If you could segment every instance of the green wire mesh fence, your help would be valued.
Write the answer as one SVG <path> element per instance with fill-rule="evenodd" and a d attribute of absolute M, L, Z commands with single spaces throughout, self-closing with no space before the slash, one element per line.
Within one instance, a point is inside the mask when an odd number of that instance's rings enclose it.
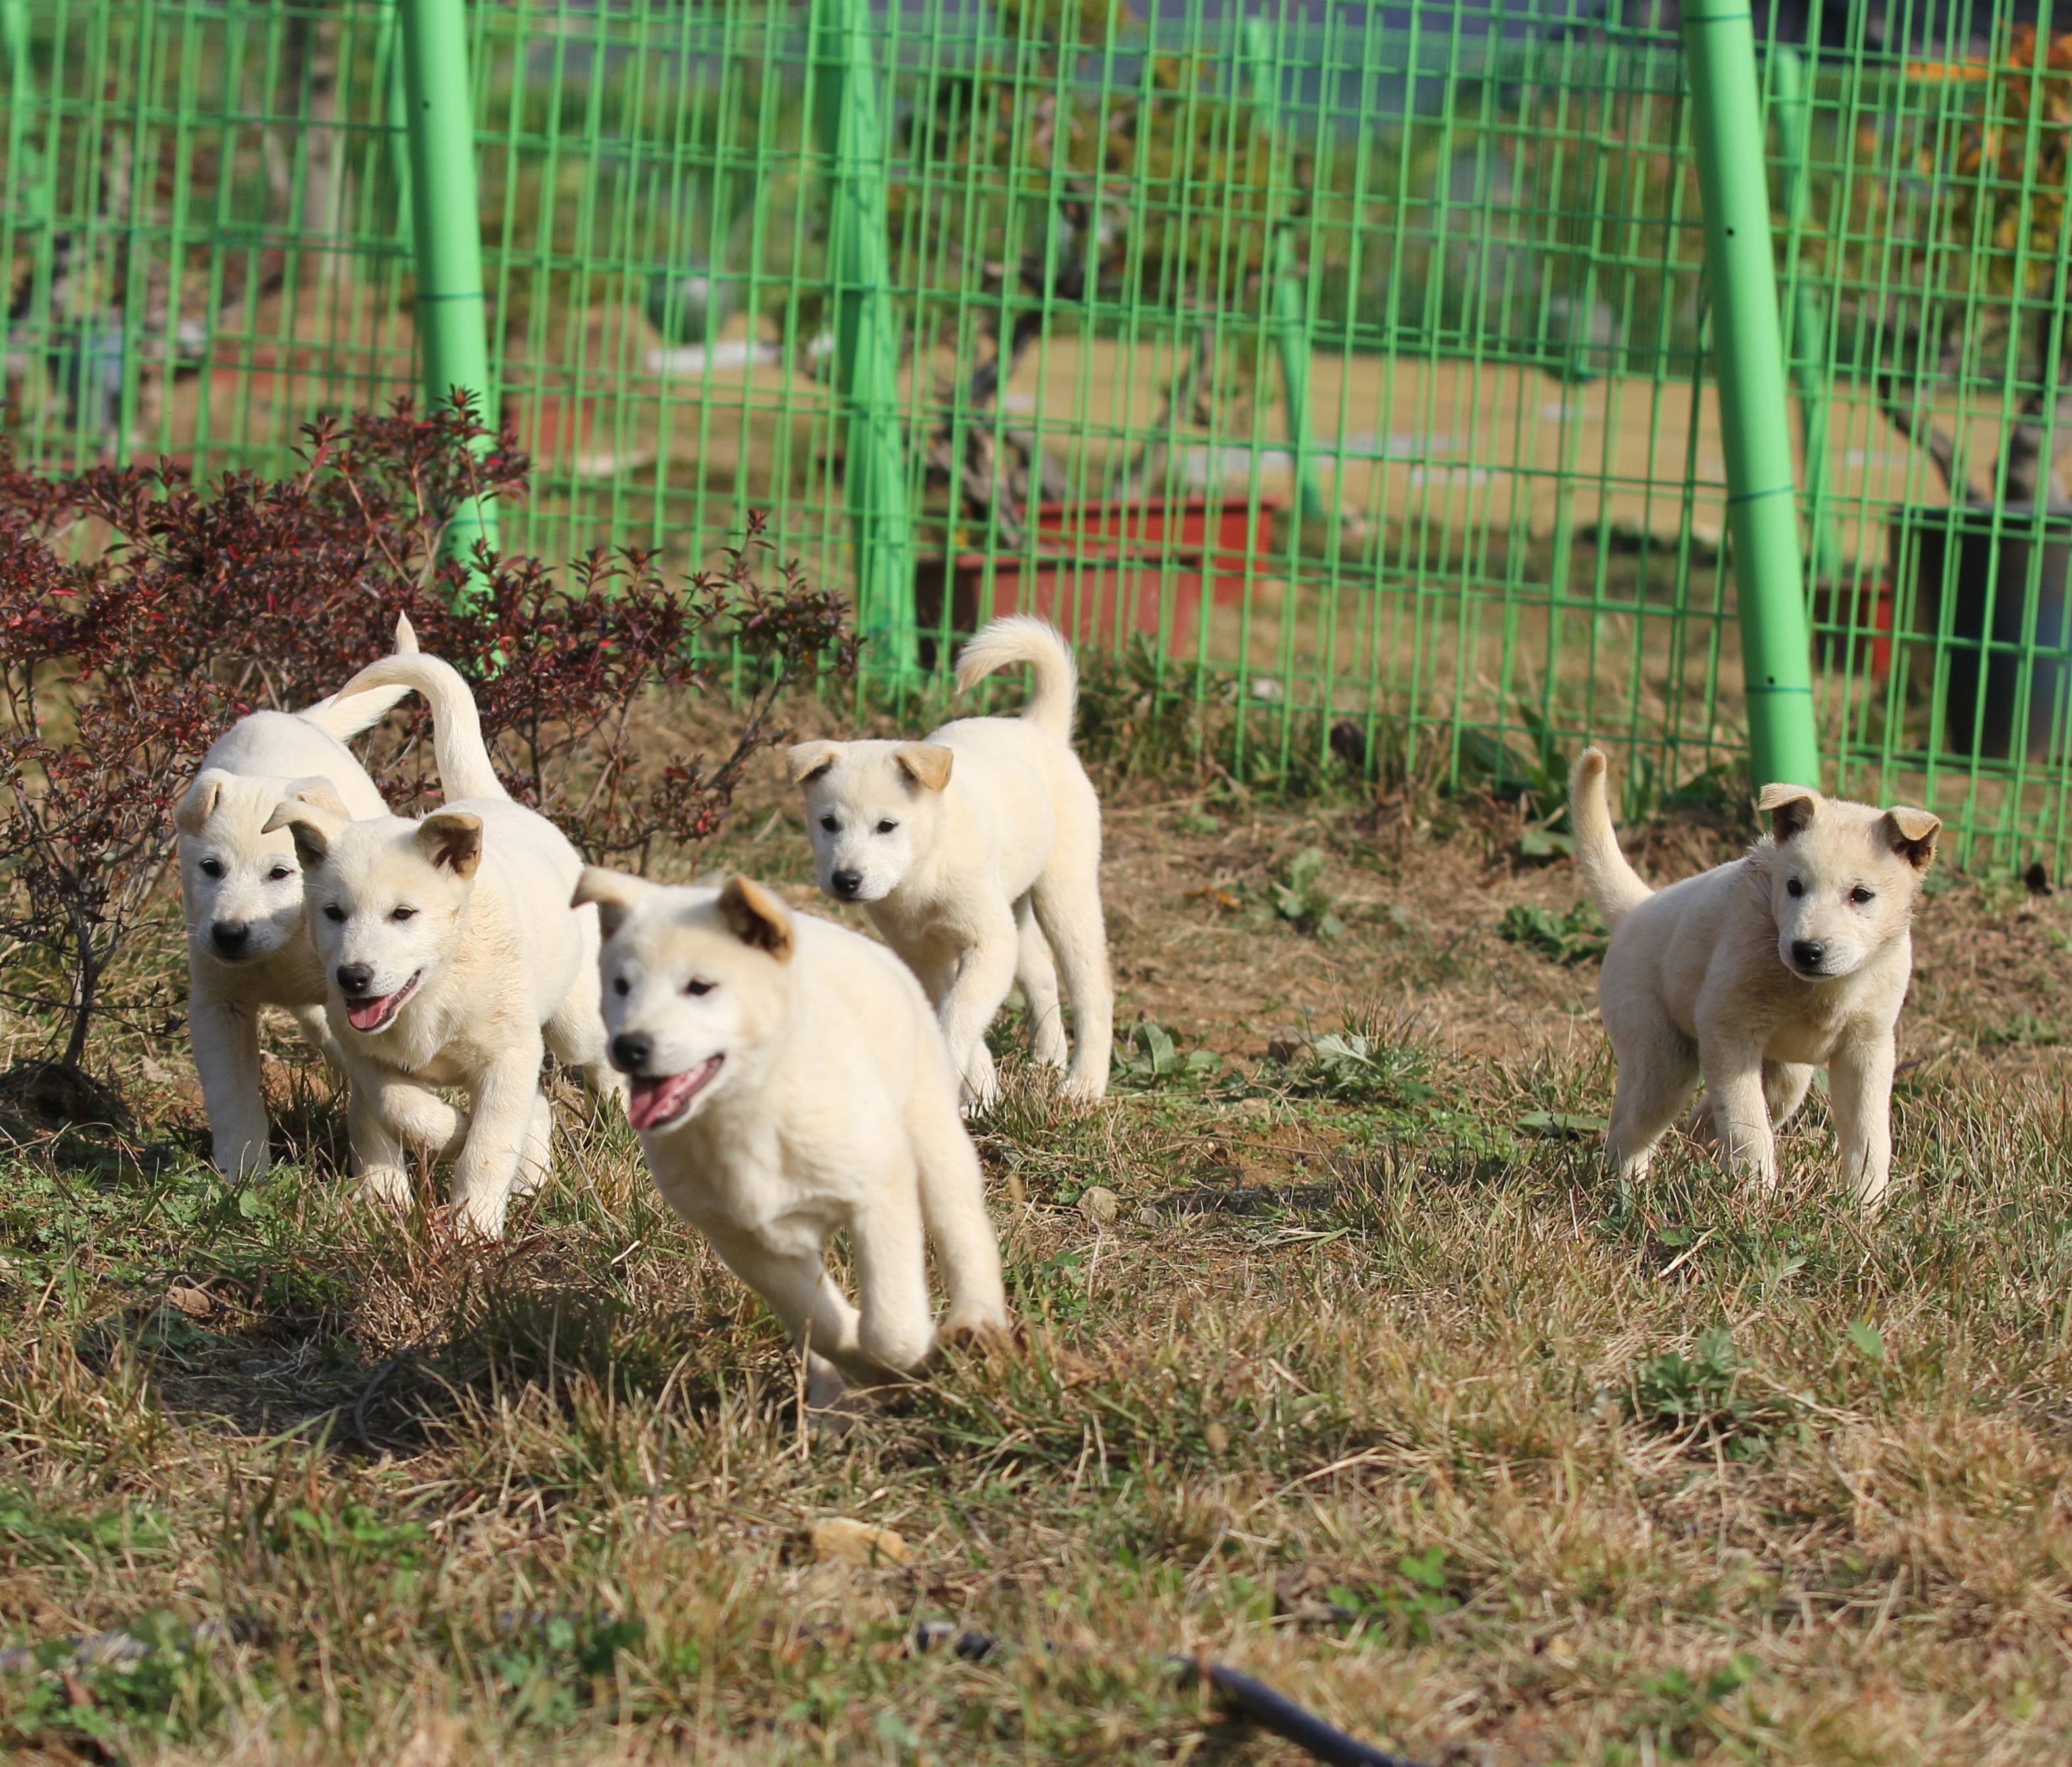
<path fill-rule="evenodd" d="M 894 471 L 901 528 L 873 605 L 898 608 L 877 666 L 904 680 L 991 611 L 1033 607 L 1127 661 L 1148 694 L 1226 705 L 1251 764 L 1269 769 L 1336 749 L 1557 801 L 1565 761 L 1587 736 L 1619 747 L 1627 813 L 1741 790 L 1747 736 L 1684 68 L 1667 0 L 1592 14 L 1539 3 L 1162 1 L 1137 13 L 1097 0 L 816 0 L 861 31 L 880 125 L 862 158 L 824 43 L 831 13 L 804 6 L 519 0 L 467 10 L 495 397 L 537 462 L 532 500 L 500 512 L 504 540 L 553 557 L 610 540 L 693 565 L 763 508 L 779 544 L 825 580 L 857 582 L 849 496 L 863 471 Z M 2057 864 L 2066 847 L 2072 503 L 2054 469 L 2072 434 L 2066 166 L 2072 141 L 2072 36 L 1999 6 L 1900 4 L 1758 15 L 1768 158 L 1795 416 L 1821 746 L 1836 789 L 1929 803 L 1981 861 Z M 412 203 L 395 8 L 368 0 L 0 0 L 8 83 L 0 251 L 9 269 L 6 421 L 24 456 L 60 463 L 163 452 L 204 473 L 282 464 L 310 416 L 415 392 Z M 875 441 L 851 421 L 835 364 L 866 308 L 891 338 Z"/>

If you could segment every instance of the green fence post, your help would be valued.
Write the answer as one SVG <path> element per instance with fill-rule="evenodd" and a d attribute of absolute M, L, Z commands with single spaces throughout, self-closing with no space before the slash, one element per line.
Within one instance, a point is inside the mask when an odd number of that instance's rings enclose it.
<path fill-rule="evenodd" d="M 1685 0 L 1682 22 L 1691 92 L 1692 135 L 1698 166 L 1717 380 L 1754 782 L 1819 785 L 1819 753 L 1811 696 L 1810 647 L 1803 590 L 1760 101 L 1749 0 Z"/>
<path fill-rule="evenodd" d="M 399 208 L 395 224 L 398 235 L 415 243 L 411 193 L 410 149 L 407 120 L 410 108 L 406 97 L 401 38 L 397 18 L 397 0 L 390 0 L 380 15 L 374 43 L 375 76 L 382 92 L 391 163 L 397 191 Z"/>
<path fill-rule="evenodd" d="M 1301 519 L 1318 523 L 1327 518 L 1312 451 L 1309 389 L 1312 352 L 1305 281 L 1296 272 L 1291 224 L 1274 220 L 1269 207 L 1278 191 L 1279 180 L 1269 175 L 1265 261 L 1273 328 L 1288 409 L 1288 429 Z M 1270 168 L 1280 167 L 1278 70 L 1266 21 L 1256 14 L 1244 20 L 1242 29 L 1243 56 L 1251 97 L 1268 137 Z"/>
<path fill-rule="evenodd" d="M 835 299 L 833 374 L 849 420 L 844 487 L 855 551 L 857 621 L 880 664 L 904 676 L 916 664 L 913 537 L 898 389 L 899 337 L 892 297 L 887 229 L 886 161 L 870 0 L 814 0 L 812 24 L 817 123 L 822 150 L 831 162 L 829 271 Z"/>
<path fill-rule="evenodd" d="M 417 327 L 426 401 L 430 409 L 444 405 L 456 387 L 473 393 L 482 421 L 494 429 L 500 416 L 489 372 L 474 128 L 463 0 L 398 0 L 411 171 Z M 471 557 L 478 540 L 498 545 L 497 515 L 490 499 L 480 499 L 457 512 L 446 536 L 450 553 Z"/>
<path fill-rule="evenodd" d="M 50 191 L 43 175 L 43 156 L 27 139 L 27 117 L 35 101 L 34 77 L 30 54 L 30 32 L 23 0 L 0 0 L 0 33 L 8 66 L 8 129 L 10 183 L 27 198 L 24 204 L 37 226 L 47 224 L 51 217 Z"/>
<path fill-rule="evenodd" d="M 1809 514 L 1809 571 L 1815 584 L 1835 576 L 1840 561 L 1827 499 L 1828 422 L 1831 366 L 1827 356 L 1827 314 L 1819 291 L 1799 257 L 1810 203 L 1810 121 L 1803 60 L 1795 51 L 1779 46 L 1771 56 L 1772 105 L 1785 163 L 1786 272 L 1791 294 L 1791 366 L 1799 388 L 1806 495 Z"/>

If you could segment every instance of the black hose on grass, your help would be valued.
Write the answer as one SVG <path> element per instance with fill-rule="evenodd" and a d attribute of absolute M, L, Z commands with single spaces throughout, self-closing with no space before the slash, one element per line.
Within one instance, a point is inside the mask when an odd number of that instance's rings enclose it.
<path fill-rule="evenodd" d="M 1334 1727 L 1289 1699 L 1248 1675 L 1205 1658 L 1174 1657 L 1170 1660 L 1185 1679 L 1205 1680 L 1227 1708 L 1299 1747 L 1327 1767 L 1424 1767 L 1416 1761 L 1373 1747 Z M 982 1662 L 994 1660 L 1006 1649 L 1001 1640 L 982 1630 L 936 1621 L 919 1622 L 912 1635 L 912 1647 L 918 1654 L 947 1647 L 960 1660 Z"/>
<path fill-rule="evenodd" d="M 1334 1727 L 1279 1692 L 1240 1671 L 1205 1658 L 1176 1658 L 1184 1674 L 1205 1679 L 1227 1707 L 1305 1751 L 1327 1767 L 1423 1767 L 1412 1759 L 1373 1747 Z"/>

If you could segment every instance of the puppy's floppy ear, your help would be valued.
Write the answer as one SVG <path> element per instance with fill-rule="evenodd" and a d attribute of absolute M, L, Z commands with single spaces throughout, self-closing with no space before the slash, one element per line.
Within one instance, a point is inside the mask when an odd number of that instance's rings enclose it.
<path fill-rule="evenodd" d="M 830 769 L 844 754 L 844 745 L 830 741 L 816 740 L 795 745 L 786 752 L 787 774 L 792 783 L 802 785 Z"/>
<path fill-rule="evenodd" d="M 730 877 L 718 899 L 719 911 L 731 931 L 745 943 L 767 952 L 780 963 L 788 963 L 794 950 L 795 937 L 791 914 L 780 901 L 761 886 L 742 877 Z"/>
<path fill-rule="evenodd" d="M 327 812 L 340 820 L 351 820 L 351 813 L 330 779 L 321 776 L 310 776 L 290 782 L 283 794 L 283 798 L 295 799 L 305 804 Z"/>
<path fill-rule="evenodd" d="M 931 791 L 941 791 L 951 779 L 955 751 L 943 745 L 918 742 L 902 744 L 894 750 L 893 760 L 915 787 Z"/>
<path fill-rule="evenodd" d="M 1906 807 L 1895 807 L 1888 810 L 1881 819 L 1881 828 L 1889 844 L 1916 871 L 1925 870 L 1934 858 L 1942 826 L 1938 818 L 1921 809 Z"/>
<path fill-rule="evenodd" d="M 306 871 L 323 865 L 339 832 L 350 824 L 350 817 L 324 803 L 312 802 L 295 795 L 284 797 L 267 820 L 261 832 L 272 832 L 284 828 L 290 831 L 299 864 Z"/>
<path fill-rule="evenodd" d="M 462 880 L 471 878 L 479 867 L 483 849 L 483 824 L 479 817 L 468 812 L 448 811 L 434 814 L 418 824 L 414 838 L 419 851 L 430 863 Z"/>
<path fill-rule="evenodd" d="M 607 940 L 615 936 L 635 903 L 660 886 L 634 875 L 603 867 L 590 865 L 583 868 L 571 901 L 571 908 L 594 903 L 598 908 L 602 933 Z"/>
<path fill-rule="evenodd" d="M 198 775 L 173 812 L 176 827 L 183 833 L 198 836 L 213 815 L 225 783 L 232 776 L 222 769 L 205 769 Z"/>
<path fill-rule="evenodd" d="M 1758 800 L 1758 810 L 1770 816 L 1773 836 L 1780 845 L 1798 835 L 1812 821 L 1821 800 L 1818 793 L 1802 786 L 1774 782 L 1762 787 Z"/>

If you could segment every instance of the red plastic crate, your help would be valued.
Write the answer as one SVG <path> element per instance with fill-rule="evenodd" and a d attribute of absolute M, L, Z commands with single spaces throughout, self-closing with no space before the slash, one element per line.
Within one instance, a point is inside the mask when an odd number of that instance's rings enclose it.
<path fill-rule="evenodd" d="M 999 612 L 1028 610 L 1050 619 L 1075 643 L 1098 641 L 1115 632 L 1120 608 L 1124 631 L 1157 635 L 1168 586 L 1172 597 L 1170 644 L 1178 650 L 1193 644 L 1205 590 L 1215 604 L 1233 605 L 1241 598 L 1247 580 L 1270 574 L 1276 501 L 1211 503 L 1206 499 L 1130 503 L 1045 504 L 1035 512 L 1036 555 L 1008 553 L 994 558 L 989 594 L 984 553 L 960 552 L 948 565 L 941 557 L 923 560 L 917 572 L 917 610 L 924 626 L 940 620 L 946 574 L 953 627 L 972 631 Z"/>

